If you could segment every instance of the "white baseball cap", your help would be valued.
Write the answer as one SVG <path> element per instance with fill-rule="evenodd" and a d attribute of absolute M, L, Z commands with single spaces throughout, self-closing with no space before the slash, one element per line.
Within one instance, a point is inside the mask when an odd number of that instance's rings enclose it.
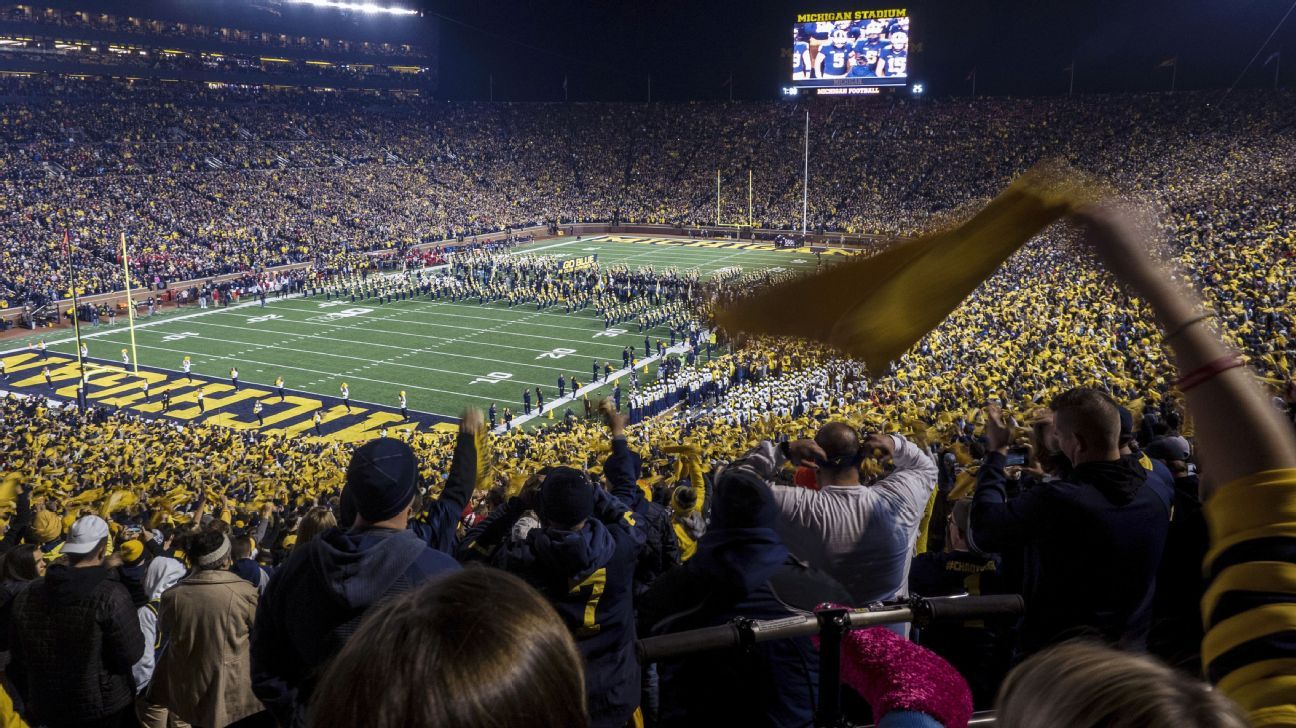
<path fill-rule="evenodd" d="M 81 555 L 90 553 L 97 547 L 99 543 L 109 537 L 109 527 L 105 520 L 98 516 L 91 515 L 82 517 L 74 522 L 61 549 L 61 553 L 75 555 Z"/>

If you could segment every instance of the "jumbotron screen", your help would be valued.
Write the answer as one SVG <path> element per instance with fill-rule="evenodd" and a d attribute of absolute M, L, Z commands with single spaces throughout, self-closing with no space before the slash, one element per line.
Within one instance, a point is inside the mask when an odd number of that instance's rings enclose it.
<path fill-rule="evenodd" d="M 791 78 L 793 86 L 804 90 L 817 88 L 819 93 L 844 93 L 852 89 L 860 89 L 907 85 L 909 76 L 910 18 L 906 9 L 892 9 L 798 14 L 792 30 L 792 49 Z"/>

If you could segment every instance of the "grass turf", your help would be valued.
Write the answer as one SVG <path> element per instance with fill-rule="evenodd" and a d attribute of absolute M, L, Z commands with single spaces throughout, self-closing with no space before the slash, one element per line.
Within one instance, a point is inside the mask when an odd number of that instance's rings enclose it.
<path fill-rule="evenodd" d="M 389 303 L 327 301 L 320 297 L 268 301 L 266 306 L 194 309 L 137 321 L 136 342 L 140 365 L 179 371 L 183 356 L 190 355 L 194 374 L 228 378 L 230 366 L 239 368 L 241 382 L 269 387 L 282 375 L 288 388 L 336 398 L 341 382 L 348 382 L 352 399 L 396 407 L 398 391 L 406 391 L 410 410 L 455 418 L 465 406 L 510 408 L 520 416 L 522 388 L 542 387 L 547 401 L 555 399 L 558 375 L 590 383 L 592 362 L 610 362 L 620 370 L 622 347 L 629 346 L 643 359 L 644 336 L 632 322 L 617 327 L 626 333 L 605 332 L 602 319 L 592 309 L 565 315 L 560 307 L 536 311 L 533 303 L 510 308 L 504 303 L 447 302 L 422 299 Z M 699 269 L 703 277 L 720 268 L 814 268 L 815 256 L 805 251 L 748 250 L 710 247 L 703 241 L 678 241 L 674 244 L 622 243 L 601 235 L 595 238 L 546 241 L 522 247 L 517 251 L 568 258 L 597 254 L 601 266 Z M 85 326 L 82 330 L 91 357 L 120 362 L 120 350 L 131 346 L 123 316 L 114 328 Z M 75 354 L 69 333 L 55 344 L 46 336 L 51 351 Z M 648 331 L 652 339 L 669 341 L 666 329 Z"/>

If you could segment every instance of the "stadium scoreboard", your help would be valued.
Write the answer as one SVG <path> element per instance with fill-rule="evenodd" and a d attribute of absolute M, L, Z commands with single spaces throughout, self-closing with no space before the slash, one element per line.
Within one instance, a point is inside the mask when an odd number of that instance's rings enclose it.
<path fill-rule="evenodd" d="M 784 94 L 813 93 L 824 95 L 851 95 L 880 93 L 885 88 L 903 88 L 909 84 L 910 18 L 907 8 L 798 13 L 791 34 L 791 85 L 784 89 Z"/>

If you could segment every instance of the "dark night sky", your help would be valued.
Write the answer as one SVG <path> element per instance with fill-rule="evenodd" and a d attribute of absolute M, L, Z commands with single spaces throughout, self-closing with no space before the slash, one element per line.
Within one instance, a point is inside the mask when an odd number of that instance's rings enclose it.
<path fill-rule="evenodd" d="M 913 78 L 936 95 L 967 94 L 967 73 L 976 66 L 979 94 L 1035 95 L 1065 93 L 1067 78 L 1063 68 L 1076 59 L 1076 92 L 1165 89 L 1170 82 L 1170 70 L 1155 68 L 1160 61 L 1177 55 L 1179 88 L 1223 88 L 1232 83 L 1293 0 L 1168 0 L 1061 2 L 1046 0 L 916 0 L 910 3 L 681 0 L 603 0 L 559 3 L 542 0 L 420 0 L 421 7 L 440 18 L 440 97 L 484 99 L 493 73 L 497 100 L 559 100 L 564 74 L 569 78 L 571 100 L 643 100 L 647 75 L 651 72 L 654 99 L 713 99 L 726 97 L 725 81 L 733 74 L 735 98 L 766 99 L 775 97 L 788 74 L 783 51 L 796 13 L 908 6 L 915 40 L 923 50 L 914 60 Z M 1284 87 L 1296 83 L 1296 16 L 1295 12 L 1244 76 L 1241 86 L 1271 85 L 1274 67 L 1261 65 L 1272 50 L 1285 51 Z"/>

